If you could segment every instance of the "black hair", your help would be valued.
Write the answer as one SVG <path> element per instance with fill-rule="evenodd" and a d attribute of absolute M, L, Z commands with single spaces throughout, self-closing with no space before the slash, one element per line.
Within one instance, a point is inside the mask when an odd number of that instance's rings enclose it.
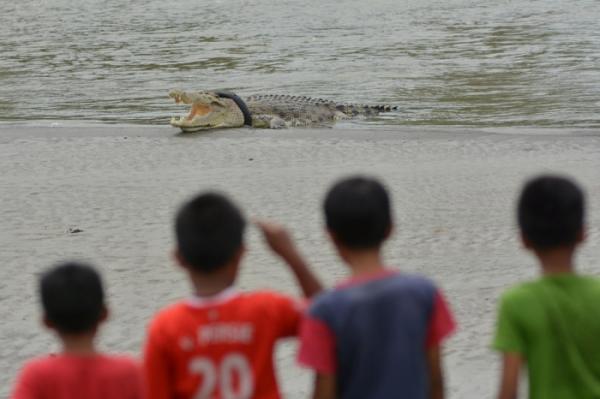
<path fill-rule="evenodd" d="M 42 304 L 46 319 L 60 332 L 77 334 L 92 331 L 98 324 L 105 310 L 103 286 L 99 274 L 89 265 L 73 262 L 59 264 L 51 268 L 42 275 L 39 282 L 39 288 Z"/>
<path fill-rule="evenodd" d="M 190 268 L 199 272 L 210 273 L 215 271 L 229 262 L 240 248 L 243 242 L 243 238 L 246 222 L 240 211 L 228 198 L 221 194 L 208 192 L 199 195 L 183 205 L 176 216 L 175 225 L 175 230 L 178 249 L 180 255 Z"/>
<path fill-rule="evenodd" d="M 528 181 L 523 188 L 518 204 L 518 224 L 524 236 L 535 249 L 549 249 L 558 247 L 574 245 L 583 229 L 585 213 L 585 202 L 583 193 L 576 183 L 564 177 L 548 175 L 543 175 Z"/>
<path fill-rule="evenodd" d="M 341 244 L 351 249 L 367 249 L 379 247 L 387 237 L 391 229 L 392 221 L 390 199 L 386 189 L 380 182 L 375 179 L 361 176 L 353 176 L 337 182 L 329 191 L 324 202 L 324 210 L 327 227 Z"/>

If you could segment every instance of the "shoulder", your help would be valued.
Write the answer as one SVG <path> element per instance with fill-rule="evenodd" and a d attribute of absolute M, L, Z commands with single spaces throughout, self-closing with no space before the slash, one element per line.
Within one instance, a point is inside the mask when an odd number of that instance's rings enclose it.
<path fill-rule="evenodd" d="M 305 306 L 303 302 L 293 297 L 272 291 L 254 291 L 241 294 L 229 304 L 229 316 L 231 320 L 235 320 L 239 322 L 243 321 L 261 331 L 256 333 L 264 342 L 297 335 L 299 325 Z"/>
<path fill-rule="evenodd" d="M 405 289 L 419 291 L 424 291 L 428 293 L 434 293 L 438 291 L 437 287 L 433 281 L 427 277 L 421 275 L 415 274 L 410 274 L 398 273 L 388 278 L 389 283 Z"/>
<path fill-rule="evenodd" d="M 272 300 L 277 300 L 275 301 L 284 300 L 295 300 L 295 298 L 289 295 L 270 290 L 257 290 L 259 291 L 246 292 L 240 293 L 240 298 L 246 301 L 255 302 L 268 302 Z"/>
<path fill-rule="evenodd" d="M 139 397 L 138 394 L 142 391 L 143 381 L 143 374 L 141 362 L 127 355 L 105 354 L 99 354 L 93 361 L 93 363 L 84 363 L 90 366 L 90 373 L 94 374 L 96 380 L 103 381 L 110 386 L 110 389 L 118 388 L 118 391 L 121 392 L 123 397 L 128 394 L 132 397 Z"/>
<path fill-rule="evenodd" d="M 322 292 L 313 298 L 310 304 L 309 309 L 309 314 L 314 315 L 327 311 L 327 309 L 334 307 L 342 300 L 343 290 L 334 288 Z"/>
<path fill-rule="evenodd" d="M 281 310 L 283 308 L 289 308 L 295 310 L 301 310 L 304 306 L 304 300 L 296 297 L 273 291 L 267 290 L 258 291 L 242 293 L 238 300 L 242 302 L 244 307 L 245 306 L 258 309 L 262 312 L 270 310 L 277 311 Z"/>
<path fill-rule="evenodd" d="M 38 375 L 43 374 L 50 373 L 54 370 L 56 365 L 60 362 L 60 356 L 48 355 L 46 356 L 39 357 L 31 359 L 24 364 L 21 369 L 21 375 Z"/>
<path fill-rule="evenodd" d="M 508 288 L 500 295 L 497 305 L 498 313 L 500 318 L 521 319 L 523 316 L 540 310 L 543 305 L 539 299 L 539 289 L 541 282 L 538 280 L 523 282 Z"/>
<path fill-rule="evenodd" d="M 600 295 L 600 277 L 584 275 L 580 275 L 579 277 L 578 275 L 578 282 L 583 285 L 594 291 L 598 292 Z"/>
<path fill-rule="evenodd" d="M 399 273 L 388 278 L 386 284 L 381 286 L 379 296 L 383 302 L 394 303 L 401 307 L 409 306 L 415 309 L 421 309 L 427 313 L 432 311 L 436 312 L 438 310 L 445 312 L 449 310 L 444 297 L 440 290 L 432 280 L 427 277 L 416 274 Z"/>
<path fill-rule="evenodd" d="M 102 360 L 106 365 L 116 369 L 127 370 L 136 370 L 141 366 L 138 360 L 130 356 L 126 355 L 109 355 L 107 354 L 102 356 Z"/>
<path fill-rule="evenodd" d="M 540 284 L 540 280 L 535 280 L 531 281 L 520 283 L 505 290 L 501 295 L 500 300 L 501 304 L 511 304 L 511 303 L 524 301 L 530 298 L 536 292 L 537 288 Z"/>
<path fill-rule="evenodd" d="M 28 398 L 35 397 L 41 388 L 48 382 L 56 379 L 53 363 L 48 357 L 32 359 L 23 364 L 14 383 L 12 398 Z"/>
<path fill-rule="evenodd" d="M 377 298 L 384 301 L 402 298 L 407 299 L 415 300 L 425 304 L 433 304 L 435 298 L 438 290 L 435 284 L 429 279 L 421 275 L 401 273 L 395 273 L 383 278 L 356 284 L 346 284 L 326 291 L 317 296 L 313 301 L 310 307 L 310 314 L 315 315 L 333 312 L 337 313 L 340 308 L 351 307 L 366 300 Z"/>
<path fill-rule="evenodd" d="M 123 372 L 127 373 L 132 372 L 136 372 L 139 368 L 139 362 L 132 357 L 123 355 L 112 355 L 100 354 L 89 357 L 72 357 L 60 355 L 50 355 L 33 359 L 27 362 L 22 369 L 22 374 L 38 378 L 60 374 L 67 370 L 84 365 L 111 371 L 117 373 Z"/>
<path fill-rule="evenodd" d="M 567 288 L 578 292 L 580 298 L 591 303 L 597 303 L 600 299 L 600 278 L 594 276 L 582 275 L 578 275 L 574 280 L 572 284 Z"/>
<path fill-rule="evenodd" d="M 354 298 L 357 294 L 361 297 L 371 295 L 417 295 L 422 294 L 431 297 L 438 291 L 433 281 L 426 277 L 416 274 L 398 273 L 394 273 L 384 278 L 377 279 L 354 285 L 344 285 L 330 291 L 328 296 L 324 300 L 334 301 L 339 298 Z"/>
<path fill-rule="evenodd" d="M 137 381 L 141 376 L 141 366 L 140 362 L 132 357 L 124 355 L 112 355 L 104 354 L 99 359 L 99 363 L 103 373 L 107 373 L 115 378 L 118 378 L 123 381 Z"/>
<path fill-rule="evenodd" d="M 172 326 L 174 321 L 181 317 L 184 312 L 186 307 L 185 302 L 182 301 L 169 305 L 161 309 L 154 315 L 150 321 L 148 329 L 151 334 L 156 333 L 161 330 L 170 326 Z"/>

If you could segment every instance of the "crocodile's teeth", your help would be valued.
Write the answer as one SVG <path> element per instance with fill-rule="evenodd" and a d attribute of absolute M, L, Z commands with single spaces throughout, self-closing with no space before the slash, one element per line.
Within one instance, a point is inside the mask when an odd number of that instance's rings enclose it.
<path fill-rule="evenodd" d="M 171 125 L 180 126 L 182 125 L 185 119 L 184 118 L 184 117 L 179 116 L 181 117 L 171 117 L 170 122 Z"/>

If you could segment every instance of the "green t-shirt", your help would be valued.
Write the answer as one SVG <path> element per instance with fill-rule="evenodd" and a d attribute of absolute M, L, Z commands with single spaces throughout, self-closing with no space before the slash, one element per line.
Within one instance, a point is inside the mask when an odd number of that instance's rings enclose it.
<path fill-rule="evenodd" d="M 529 375 L 530 399 L 577 398 L 600 398 L 600 279 L 572 274 L 546 275 L 536 281 L 525 283 L 508 290 L 501 298 L 495 338 L 493 344 L 494 348 L 502 352 L 520 353 L 526 361 Z"/>

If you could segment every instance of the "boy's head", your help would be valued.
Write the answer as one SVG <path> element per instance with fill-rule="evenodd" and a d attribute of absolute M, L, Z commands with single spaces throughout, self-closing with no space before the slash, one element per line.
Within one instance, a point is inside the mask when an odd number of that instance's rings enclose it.
<path fill-rule="evenodd" d="M 359 176 L 344 179 L 338 182 L 329 190 L 324 203 L 324 209 L 327 228 L 332 235 L 336 244 L 352 250 L 378 249 L 389 235 L 392 227 L 392 219 L 389 195 L 383 185 L 375 179 Z"/>
<path fill-rule="evenodd" d="M 205 193 L 199 195 L 183 205 L 176 216 L 175 228 L 178 256 L 184 265 L 192 271 L 209 274 L 228 264 L 238 256 L 243 247 L 243 237 L 246 223 L 240 211 L 231 201 L 221 194 L 213 193 Z"/>
<path fill-rule="evenodd" d="M 531 180 L 524 185 L 518 204 L 518 222 L 525 244 L 535 250 L 545 250 L 563 247 L 571 247 L 580 242 L 583 236 L 585 206 L 583 191 L 572 181 L 563 177 L 553 176 L 541 176 Z"/>
<path fill-rule="evenodd" d="M 77 334 L 93 332 L 99 323 L 106 318 L 106 308 L 104 302 L 104 292 L 99 274 L 91 266 L 74 262 L 61 264 L 50 269 L 41 276 L 39 287 L 45 322 L 48 326 L 63 334 Z"/>

